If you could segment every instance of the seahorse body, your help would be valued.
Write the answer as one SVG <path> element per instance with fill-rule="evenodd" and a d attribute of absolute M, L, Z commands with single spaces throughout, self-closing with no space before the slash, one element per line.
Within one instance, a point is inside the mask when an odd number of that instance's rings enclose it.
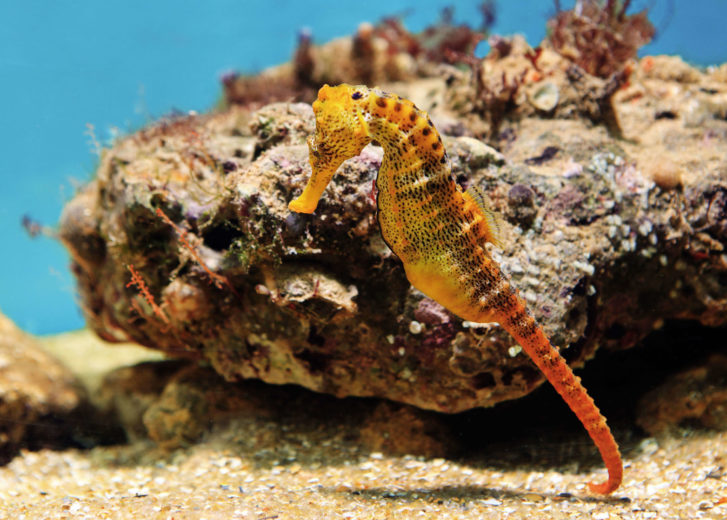
<path fill-rule="evenodd" d="M 486 241 L 496 242 L 495 222 L 476 191 L 463 192 L 453 180 L 447 155 L 439 135 L 428 116 L 410 101 L 375 89 L 344 84 L 335 87 L 323 86 L 313 106 L 316 118 L 316 134 L 308 140 L 312 174 L 302 194 L 288 205 L 293 212 L 313 213 L 323 191 L 343 161 L 358 154 L 373 138 L 384 148 L 384 157 L 377 177 L 379 222 L 384 240 L 403 263 L 408 278 L 413 285 L 463 319 L 475 322 L 498 322 L 516 339 L 581 421 L 599 450 L 608 470 L 608 481 L 602 484 L 588 483 L 592 491 L 607 494 L 618 488 L 622 479 L 622 463 L 617 445 L 604 418 L 585 389 L 528 311 L 515 290 L 482 245 Z"/>

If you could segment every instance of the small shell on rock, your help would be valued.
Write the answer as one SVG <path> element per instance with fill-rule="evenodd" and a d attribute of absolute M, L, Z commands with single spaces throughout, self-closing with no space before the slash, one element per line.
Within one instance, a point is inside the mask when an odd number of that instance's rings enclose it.
<path fill-rule="evenodd" d="M 530 103 L 537 109 L 546 112 L 552 111 L 557 105 L 559 101 L 559 91 L 557 86 L 551 82 L 545 82 L 530 93 L 529 98 Z"/>

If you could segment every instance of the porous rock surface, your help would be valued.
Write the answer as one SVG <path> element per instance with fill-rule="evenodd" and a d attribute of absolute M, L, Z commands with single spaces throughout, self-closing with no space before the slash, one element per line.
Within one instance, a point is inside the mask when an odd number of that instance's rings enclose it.
<path fill-rule="evenodd" d="M 174 355 L 206 360 L 226 379 L 258 378 L 271 383 L 293 383 L 338 396 L 379 396 L 434 410 L 453 412 L 524 396 L 544 381 L 542 376 L 506 333 L 495 325 L 465 323 L 410 286 L 401 265 L 380 238 L 372 187 L 383 151 L 374 145 L 344 164 L 325 193 L 314 216 L 289 213 L 286 204 L 300 192 L 310 174 L 305 140 L 314 130 L 313 112 L 308 104 L 275 103 L 253 112 L 237 105 L 215 114 L 167 119 L 123 139 L 104 153 L 96 176 L 63 210 L 60 235 L 71 253 L 87 323 L 104 339 L 136 342 Z M 502 250 L 490 248 L 552 340 L 572 365 L 579 366 L 600 347 L 629 348 L 667 318 L 689 318 L 713 327 L 727 323 L 727 153 L 727 91 L 724 68 L 700 73 L 674 57 L 637 63 L 628 84 L 611 99 L 623 136 L 588 110 L 588 82 L 563 72 L 567 67 L 557 60 L 529 82 L 549 81 L 566 94 L 559 109 L 543 114 L 525 94 L 509 99 L 509 112 L 497 125 L 497 151 L 478 139 L 477 117 L 486 128 L 493 118 L 453 104 L 467 88 L 460 70 L 451 68 L 451 77 L 426 78 L 390 87 L 430 111 L 451 158 L 454 179 L 462 186 L 481 185 L 504 217 Z M 512 59 L 492 62 L 497 77 L 497 67 L 512 67 Z M 144 284 L 129 285 L 135 272 Z"/>

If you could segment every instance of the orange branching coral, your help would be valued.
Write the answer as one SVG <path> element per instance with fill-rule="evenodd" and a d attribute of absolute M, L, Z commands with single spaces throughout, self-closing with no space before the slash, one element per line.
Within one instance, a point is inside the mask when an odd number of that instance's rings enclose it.
<path fill-rule="evenodd" d="M 128 264 L 127 267 L 131 274 L 131 281 L 126 284 L 126 288 L 134 286 L 138 289 L 139 293 L 146 301 L 152 309 L 155 315 L 165 323 L 169 325 L 169 319 L 161 308 L 156 302 L 141 274 L 136 270 L 132 264 Z M 141 314 L 139 307 L 133 303 L 132 305 L 139 314 Z"/>
<path fill-rule="evenodd" d="M 638 48 L 650 41 L 655 33 L 655 29 L 648 19 L 646 10 L 632 15 L 625 15 L 631 0 L 578 0 L 571 11 L 561 11 L 556 0 L 557 14 L 548 21 L 548 40 L 555 50 L 591 75 L 606 78 L 621 70 L 627 61 L 636 57 Z"/>
<path fill-rule="evenodd" d="M 202 268 L 206 272 L 209 277 L 211 282 L 219 289 L 226 287 L 235 294 L 236 292 L 226 277 L 222 275 L 213 272 L 205 263 L 200 256 L 196 248 L 189 241 L 186 236 L 187 232 L 175 223 L 159 208 L 157 208 L 155 213 L 174 229 L 183 247 L 188 250 L 192 257 Z"/>

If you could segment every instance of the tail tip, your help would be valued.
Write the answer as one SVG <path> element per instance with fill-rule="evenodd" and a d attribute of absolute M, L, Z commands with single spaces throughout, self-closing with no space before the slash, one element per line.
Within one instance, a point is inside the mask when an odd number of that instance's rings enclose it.
<path fill-rule="evenodd" d="M 605 483 L 599 483 L 589 482 L 588 486 L 591 492 L 598 494 L 607 495 L 613 493 L 617 489 L 618 489 L 621 483 L 621 477 L 612 478 L 610 475 L 609 478 Z"/>

